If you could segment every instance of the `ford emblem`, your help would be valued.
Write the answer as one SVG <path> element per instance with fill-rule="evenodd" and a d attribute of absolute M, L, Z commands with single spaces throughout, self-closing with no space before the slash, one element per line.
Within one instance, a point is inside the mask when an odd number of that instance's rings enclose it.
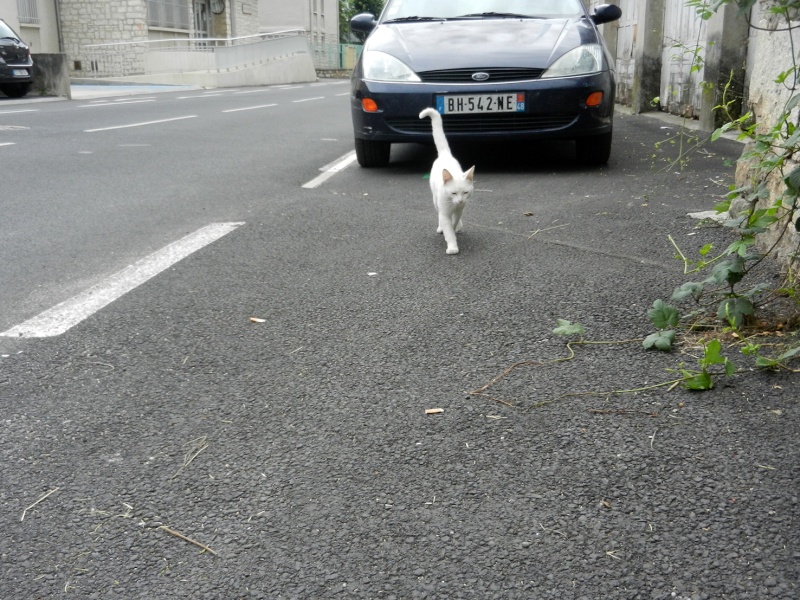
<path fill-rule="evenodd" d="M 477 72 L 472 74 L 472 79 L 475 81 L 480 82 L 488 80 L 491 76 L 487 73 L 483 72 Z"/>

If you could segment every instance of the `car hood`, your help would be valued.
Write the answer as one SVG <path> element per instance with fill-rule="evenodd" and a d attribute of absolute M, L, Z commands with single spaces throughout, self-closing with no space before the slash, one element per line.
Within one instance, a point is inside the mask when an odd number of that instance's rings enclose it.
<path fill-rule="evenodd" d="M 387 53 L 399 59 L 416 72 L 436 70 L 467 68 L 512 67 L 546 68 L 567 51 L 583 43 L 598 42 L 595 30 L 585 18 L 568 19 L 499 19 L 459 20 L 413 23 L 381 24 L 370 35 L 365 45 L 365 51 L 375 50 Z"/>

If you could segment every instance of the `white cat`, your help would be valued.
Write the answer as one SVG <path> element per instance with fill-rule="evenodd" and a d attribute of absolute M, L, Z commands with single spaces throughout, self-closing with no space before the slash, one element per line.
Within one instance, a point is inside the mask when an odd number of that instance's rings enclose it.
<path fill-rule="evenodd" d="M 474 165 L 467 172 L 462 172 L 459 162 L 453 157 L 444 132 L 441 115 L 434 108 L 427 108 L 420 113 L 419 119 L 427 117 L 431 118 L 434 141 L 437 149 L 438 158 L 434 161 L 430 175 L 430 186 L 432 191 L 434 205 L 438 213 L 438 233 L 443 233 L 447 244 L 446 254 L 457 254 L 459 250 L 456 237 L 456 232 L 460 232 L 463 227 L 461 219 L 466 203 L 473 191 Z"/>

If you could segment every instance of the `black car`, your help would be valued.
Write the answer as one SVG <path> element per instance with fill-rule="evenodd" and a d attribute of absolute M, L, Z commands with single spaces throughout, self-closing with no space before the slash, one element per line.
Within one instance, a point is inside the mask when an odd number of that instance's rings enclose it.
<path fill-rule="evenodd" d="M 31 88 L 33 77 L 33 62 L 31 58 L 30 49 L 7 23 L 0 19 L 0 92 L 9 97 L 17 98 L 25 96 Z"/>
<path fill-rule="evenodd" d="M 389 163 L 391 143 L 407 142 L 428 143 L 432 140 L 429 119 L 420 120 L 418 114 L 428 106 L 440 111 L 449 140 L 534 140 L 557 139 L 575 140 L 577 159 L 587 165 L 603 165 L 610 157 L 616 82 L 614 62 L 596 26 L 619 19 L 622 11 L 615 5 L 600 5 L 589 15 L 581 0 L 388 0 L 378 20 L 368 12 L 352 18 L 351 29 L 369 34 L 353 72 L 351 101 L 356 153 L 362 167 L 382 167 Z"/>

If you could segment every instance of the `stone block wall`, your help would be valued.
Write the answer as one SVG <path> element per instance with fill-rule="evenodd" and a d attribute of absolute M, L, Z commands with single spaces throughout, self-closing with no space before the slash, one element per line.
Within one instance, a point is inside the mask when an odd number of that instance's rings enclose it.
<path fill-rule="evenodd" d="M 235 16 L 236 28 L 236 37 L 241 37 L 258 34 L 259 32 L 259 8 L 257 0 L 231 0 L 231 4 L 233 5 L 233 9 L 237 11 Z"/>
<path fill-rule="evenodd" d="M 61 0 L 60 11 L 64 49 L 70 61 L 68 65 L 71 76 L 84 77 L 92 77 L 92 60 L 97 60 L 86 53 L 84 46 L 94 44 L 141 41 L 148 40 L 147 11 L 147 0 Z M 143 53 L 130 53 L 124 55 L 120 54 L 114 59 L 124 61 L 123 71 L 129 74 L 143 71 Z"/>

